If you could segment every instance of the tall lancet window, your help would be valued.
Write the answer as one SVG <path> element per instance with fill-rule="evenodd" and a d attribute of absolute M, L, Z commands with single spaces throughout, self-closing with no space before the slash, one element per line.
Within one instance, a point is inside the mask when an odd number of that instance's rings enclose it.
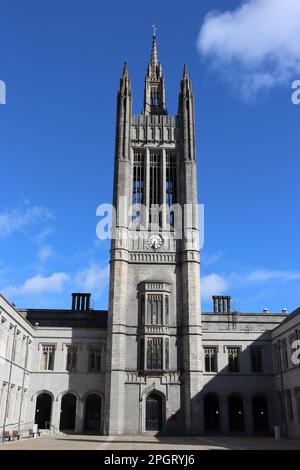
<path fill-rule="evenodd" d="M 133 180 L 133 192 L 132 203 L 134 208 L 134 212 L 133 219 L 135 222 L 139 222 L 141 217 L 141 212 L 140 207 L 144 202 L 144 157 L 143 153 L 134 153 Z"/>
<path fill-rule="evenodd" d="M 158 92 L 156 88 L 152 88 L 151 91 L 151 105 L 156 106 L 158 105 Z"/>
<path fill-rule="evenodd" d="M 149 218 L 149 222 L 159 224 L 159 213 L 158 209 L 160 204 L 161 199 L 160 194 L 161 193 L 160 188 L 161 187 L 160 182 L 160 173 L 161 175 L 160 166 L 160 159 L 158 154 L 152 153 L 154 154 L 150 154 L 150 170 L 149 193 L 149 201 L 150 207 Z"/>
<path fill-rule="evenodd" d="M 174 212 L 170 210 L 171 207 L 177 202 L 176 179 L 176 155 L 167 153 L 166 156 L 166 204 L 169 209 L 167 214 L 168 219 L 168 223 L 172 226 L 174 226 Z"/>

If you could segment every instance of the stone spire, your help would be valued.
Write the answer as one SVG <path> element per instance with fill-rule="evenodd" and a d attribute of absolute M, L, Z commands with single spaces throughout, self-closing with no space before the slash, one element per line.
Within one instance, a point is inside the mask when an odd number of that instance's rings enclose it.
<path fill-rule="evenodd" d="M 156 67 L 159 65 L 158 56 L 157 46 L 156 35 L 156 29 L 154 26 L 153 33 L 152 44 L 150 65 L 151 67 L 152 76 L 155 76 Z"/>
<path fill-rule="evenodd" d="M 152 46 L 151 51 L 151 55 L 150 60 L 147 67 L 147 71 L 145 80 L 144 103 L 144 114 L 155 114 L 159 115 L 163 114 L 167 114 L 165 106 L 165 96 L 164 79 L 161 65 L 158 59 L 158 55 L 156 33 L 156 28 L 154 25 L 153 27 Z"/>
<path fill-rule="evenodd" d="M 183 73 L 183 77 L 181 81 L 178 108 L 177 118 L 178 126 L 178 131 L 180 134 L 180 143 L 181 147 L 180 153 L 181 157 L 187 160 L 195 160 L 195 132 L 194 103 L 194 98 L 192 89 L 192 85 L 188 75 L 188 70 L 186 64 L 184 64 Z"/>
<path fill-rule="evenodd" d="M 181 83 L 181 90 L 182 94 L 190 96 L 191 95 L 192 97 L 192 87 L 191 82 L 189 78 L 187 65 L 188 64 L 184 63 L 183 73 L 183 77 Z"/>
<path fill-rule="evenodd" d="M 124 62 L 124 63 L 122 76 L 120 80 L 120 86 L 119 90 L 121 94 L 131 93 L 131 87 L 130 80 L 128 72 L 128 68 L 127 61 Z"/>
<path fill-rule="evenodd" d="M 120 80 L 120 84 L 118 92 L 117 105 L 117 124 L 116 147 L 116 159 L 122 159 L 129 160 L 130 150 L 129 146 L 130 144 L 130 127 L 132 107 L 132 101 L 131 84 L 128 72 L 127 62 L 125 61 L 124 63 L 122 75 Z"/>

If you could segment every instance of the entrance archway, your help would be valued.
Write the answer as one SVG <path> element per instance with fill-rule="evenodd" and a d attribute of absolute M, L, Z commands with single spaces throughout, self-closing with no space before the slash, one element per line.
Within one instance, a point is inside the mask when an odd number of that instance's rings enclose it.
<path fill-rule="evenodd" d="M 96 394 L 91 394 L 86 397 L 85 404 L 85 431 L 96 432 L 100 432 L 101 422 L 101 406 L 102 402 L 100 396 Z"/>
<path fill-rule="evenodd" d="M 233 395 L 229 397 L 228 401 L 229 423 L 229 430 L 233 432 L 243 432 L 244 430 L 244 419 L 243 398 L 238 395 Z"/>
<path fill-rule="evenodd" d="M 253 427 L 254 433 L 260 433 L 267 432 L 269 429 L 268 410 L 267 401 L 265 397 L 261 395 L 255 395 L 252 399 L 252 405 L 253 423 Z"/>
<path fill-rule="evenodd" d="M 162 431 L 162 400 L 161 396 L 155 393 L 152 393 L 147 396 L 146 401 L 146 431 Z"/>
<path fill-rule="evenodd" d="M 68 430 L 73 431 L 75 430 L 76 412 L 76 401 L 77 403 L 76 397 L 72 394 L 69 393 L 62 396 L 61 402 L 60 425 L 60 430 Z"/>
<path fill-rule="evenodd" d="M 46 429 L 50 426 L 47 424 L 51 422 L 52 400 L 52 396 L 48 393 L 42 393 L 37 396 L 36 404 L 35 417 L 35 422 L 38 426 L 39 429 Z"/>
<path fill-rule="evenodd" d="M 217 396 L 212 394 L 210 394 L 205 396 L 204 401 L 204 419 L 205 431 L 211 432 L 212 431 L 216 431 L 216 432 L 220 431 L 220 413 L 219 400 Z"/>

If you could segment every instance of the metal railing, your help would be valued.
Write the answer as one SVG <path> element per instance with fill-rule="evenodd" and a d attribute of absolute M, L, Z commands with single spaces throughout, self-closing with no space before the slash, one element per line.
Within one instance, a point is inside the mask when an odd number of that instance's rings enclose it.
<path fill-rule="evenodd" d="M 5 431 L 12 433 L 15 431 L 19 431 L 17 432 L 21 435 L 28 433 L 27 432 L 29 433 L 29 430 L 33 428 L 34 422 L 26 422 L 19 424 L 20 423 L 16 423 L 9 425 L 6 426 Z M 5 441 L 4 432 L 4 426 L 1 426 L 0 429 L 0 434 L 1 438 L 0 439 L 0 443 Z"/>
<path fill-rule="evenodd" d="M 49 430 L 51 434 L 57 434 L 59 432 L 57 427 L 52 424 L 51 422 L 47 421 L 45 423 L 45 429 L 48 429 Z"/>

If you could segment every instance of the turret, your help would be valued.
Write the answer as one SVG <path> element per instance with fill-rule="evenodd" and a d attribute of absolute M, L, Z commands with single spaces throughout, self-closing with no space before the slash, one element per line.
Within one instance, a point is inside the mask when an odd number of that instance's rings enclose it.
<path fill-rule="evenodd" d="M 187 65 L 184 64 L 183 76 L 181 83 L 178 108 L 177 121 L 179 132 L 179 136 L 180 154 L 183 156 L 184 160 L 195 160 L 195 130 L 194 107 L 194 99 L 191 82 L 188 75 Z"/>
<path fill-rule="evenodd" d="M 123 159 L 128 160 L 130 157 L 130 126 L 132 110 L 132 101 L 131 84 L 130 79 L 128 73 L 128 69 L 127 62 L 124 63 L 122 76 L 120 80 L 120 84 L 118 92 L 117 104 L 116 135 L 116 159 Z"/>

